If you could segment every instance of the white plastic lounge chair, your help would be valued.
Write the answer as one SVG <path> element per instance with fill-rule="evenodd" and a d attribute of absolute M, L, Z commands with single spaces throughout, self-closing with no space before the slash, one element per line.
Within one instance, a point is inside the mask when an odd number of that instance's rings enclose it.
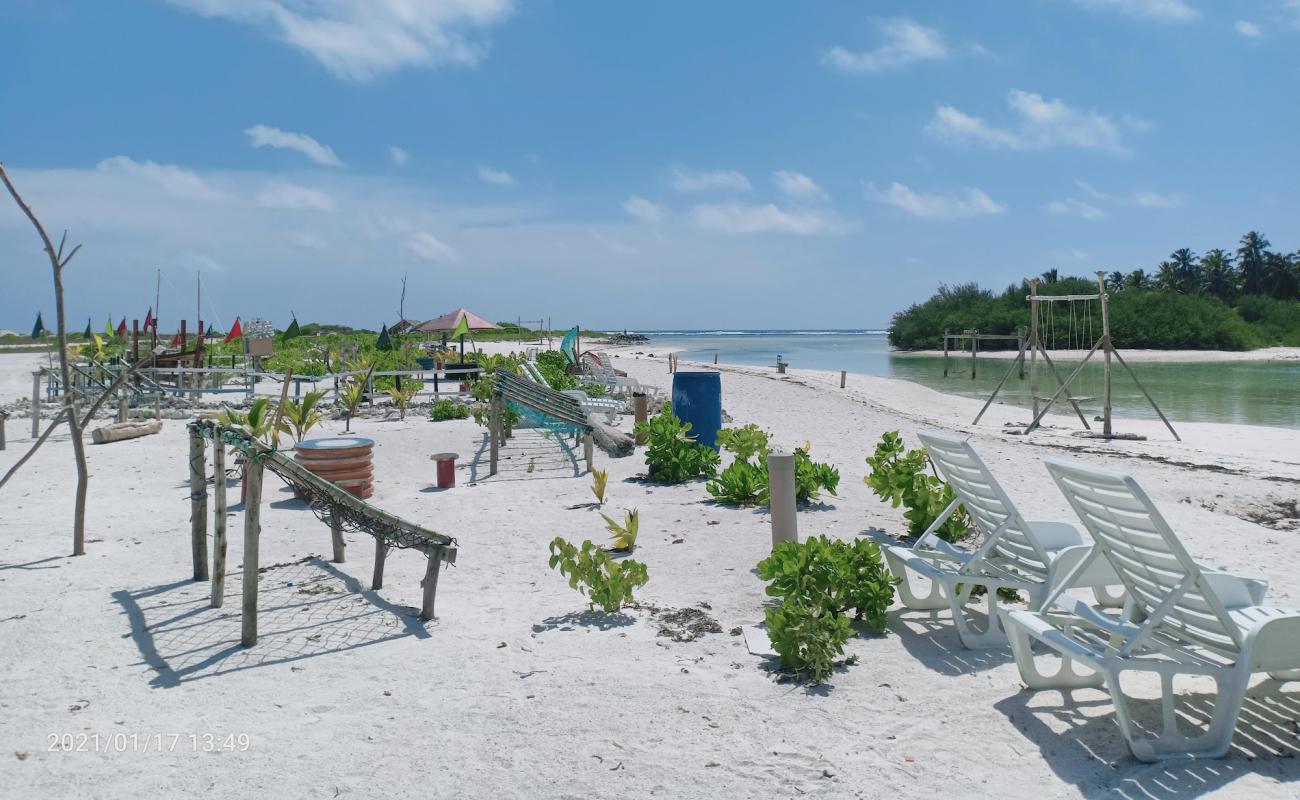
<path fill-rule="evenodd" d="M 636 379 L 625 376 L 618 375 L 607 354 L 596 354 L 589 351 L 582 355 L 582 367 L 584 375 L 596 382 L 605 385 L 612 395 L 630 395 L 634 393 L 649 393 Z"/>
<path fill-rule="evenodd" d="M 594 398 L 579 390 L 567 390 L 562 393 L 570 396 L 577 400 L 584 413 L 590 414 L 595 413 L 603 414 L 609 423 L 613 424 L 617 416 L 624 408 L 624 402 L 613 398 L 602 397 Z M 551 388 L 549 383 L 535 363 L 526 360 L 522 366 L 526 376 L 538 384 L 547 388 Z"/>
<path fill-rule="evenodd" d="M 941 478 L 954 488 L 956 498 L 912 547 L 894 546 L 884 549 L 889 568 L 901 581 L 897 591 L 904 606 L 914 610 L 933 610 L 950 607 L 962 644 L 972 649 L 1005 645 L 996 590 L 1005 587 L 1028 593 L 1028 607 L 1039 609 L 1050 588 L 1085 557 L 1090 549 L 1076 529 L 1068 523 L 1025 520 L 969 443 L 961 438 L 935 432 L 921 432 L 917 435 L 925 446 Z M 983 539 L 974 551 L 953 546 L 935 533 L 960 504 L 964 506 Z M 1119 602 L 1101 589 L 1119 582 L 1105 562 L 1096 562 L 1091 568 L 1074 577 L 1070 585 L 1092 587 L 1100 603 L 1113 606 Z M 974 629 L 964 610 L 975 586 L 987 587 L 987 624 L 983 632 Z M 911 588 L 909 570 L 931 580 L 930 592 L 921 598 Z"/>
<path fill-rule="evenodd" d="M 1300 611 L 1282 611 L 1260 605 L 1267 584 L 1201 568 L 1194 562 L 1148 496 L 1129 475 L 1050 458 L 1047 468 L 1096 542 L 1096 549 L 1074 568 L 1087 571 L 1091 561 L 1109 560 L 1127 591 L 1129 613 L 1122 619 L 1105 615 L 1052 591 L 1043 611 L 1014 611 L 1005 619 L 1015 658 L 1025 683 L 1032 689 L 1105 685 L 1109 689 L 1121 731 L 1134 757 L 1147 762 L 1169 757 L 1221 757 L 1226 754 L 1252 673 L 1266 672 L 1278 680 L 1300 680 Z M 1174 706 L 1173 680 L 1176 675 L 1200 675 L 1214 678 L 1217 694 L 1208 727 L 1196 736 L 1180 734 Z M 1163 716 L 1160 734 L 1151 737 L 1135 727 L 1120 678 L 1125 671 L 1157 673 L 1161 678 Z M 1059 673 L 1046 677 L 1034 662 L 1030 639 L 1043 643 L 1062 657 Z M 1093 670 L 1089 675 L 1072 670 L 1074 660 Z"/>

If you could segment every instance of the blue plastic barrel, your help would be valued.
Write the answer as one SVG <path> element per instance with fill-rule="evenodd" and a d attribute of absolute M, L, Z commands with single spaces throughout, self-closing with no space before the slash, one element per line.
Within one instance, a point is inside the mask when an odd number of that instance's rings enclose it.
<path fill-rule="evenodd" d="M 673 413 L 680 419 L 691 424 L 690 434 L 696 437 L 699 443 L 717 450 L 716 437 L 722 423 L 721 386 L 720 372 L 676 372 L 673 377 L 672 394 Z"/>

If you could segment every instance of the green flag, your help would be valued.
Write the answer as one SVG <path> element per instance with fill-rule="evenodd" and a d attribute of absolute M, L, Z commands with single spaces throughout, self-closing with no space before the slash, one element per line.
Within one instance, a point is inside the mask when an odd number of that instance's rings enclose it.
<path fill-rule="evenodd" d="M 111 314 L 106 321 L 104 332 L 105 338 L 109 340 L 113 339 L 115 336 L 115 331 L 111 321 Z"/>
<path fill-rule="evenodd" d="M 31 335 L 32 340 L 39 339 L 45 330 L 43 323 L 41 312 L 38 311 L 38 315 Z"/>
<path fill-rule="evenodd" d="M 83 337 L 88 343 L 92 336 L 92 330 L 91 321 L 89 317 L 88 318 L 87 325 L 83 333 Z"/>
<path fill-rule="evenodd" d="M 376 348 L 380 350 L 387 350 L 391 348 L 391 341 L 386 323 L 381 326 L 381 330 L 376 343 Z"/>
<path fill-rule="evenodd" d="M 462 315 L 460 321 L 456 327 L 452 334 L 453 338 L 469 334 L 470 332 L 466 316 Z"/>
<path fill-rule="evenodd" d="M 282 339 L 287 340 L 298 337 L 301 335 L 300 327 L 295 317 L 284 333 Z"/>

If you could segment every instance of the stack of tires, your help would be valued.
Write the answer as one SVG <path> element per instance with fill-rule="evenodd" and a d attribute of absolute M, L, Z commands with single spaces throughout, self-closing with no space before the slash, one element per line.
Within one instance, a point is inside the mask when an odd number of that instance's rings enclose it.
<path fill-rule="evenodd" d="M 294 460 L 313 473 L 340 486 L 361 499 L 369 498 L 373 493 L 373 440 L 359 437 L 336 437 L 325 439 L 316 439 L 299 442 L 295 447 Z"/>

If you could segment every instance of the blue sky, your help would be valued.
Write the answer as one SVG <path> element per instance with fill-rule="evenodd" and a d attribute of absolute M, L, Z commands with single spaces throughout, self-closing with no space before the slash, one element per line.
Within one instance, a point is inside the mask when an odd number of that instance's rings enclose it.
<path fill-rule="evenodd" d="M 0 159 L 48 225 L 85 246 L 68 270 L 70 324 L 145 314 L 161 268 L 163 327 L 194 314 L 195 274 L 203 274 L 205 318 L 227 326 L 235 316 L 376 325 L 396 319 L 401 277 L 408 273 L 407 317 L 428 318 L 462 304 L 495 319 L 535 318 L 596 328 L 876 327 L 944 282 L 977 281 L 996 288 L 1055 266 L 1067 273 L 1148 268 L 1176 248 L 1231 247 L 1248 228 L 1265 232 L 1279 250 L 1300 248 L 1300 0 L 1023 0 L 1019 2 L 513 2 L 506 0 L 138 0 L 122 3 L 8 0 L 0 6 Z M 54 315 L 49 269 L 32 230 L 6 196 L 0 204 L 0 327 L 27 329 L 38 309 Z"/>

